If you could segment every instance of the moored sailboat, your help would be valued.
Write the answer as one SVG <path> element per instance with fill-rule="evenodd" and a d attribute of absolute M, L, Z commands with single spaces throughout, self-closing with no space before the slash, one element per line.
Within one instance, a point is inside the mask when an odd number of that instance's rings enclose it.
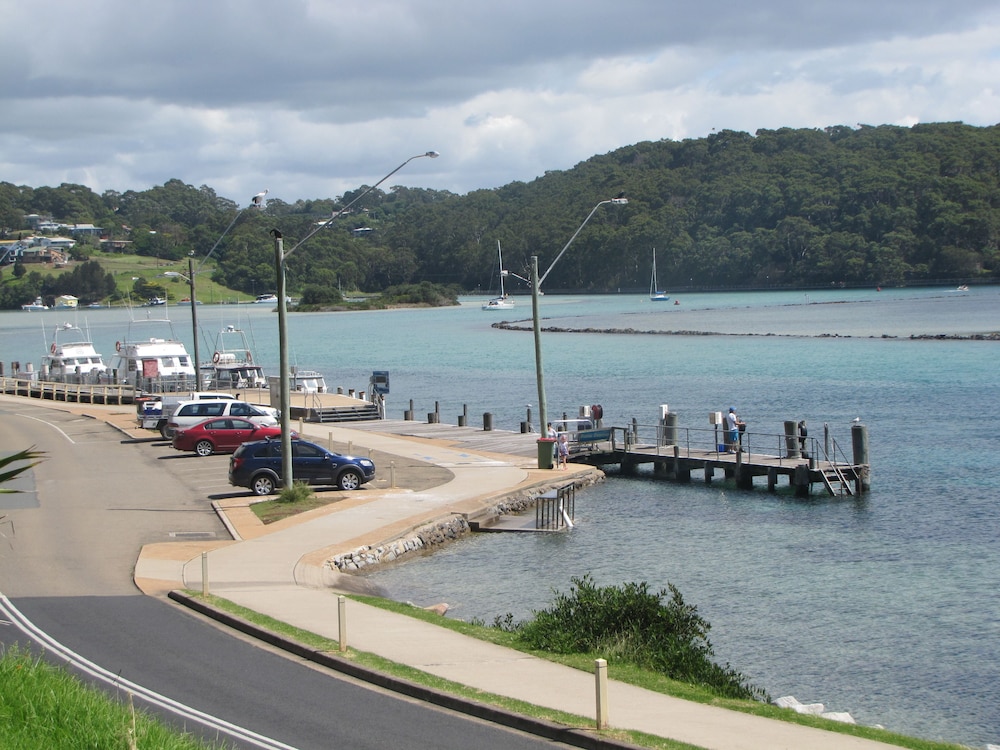
<path fill-rule="evenodd" d="M 652 267 L 650 287 L 649 297 L 651 301 L 666 301 L 670 299 L 670 297 L 668 293 L 658 288 L 656 274 L 656 261 L 655 248 L 652 249 Z"/>
<path fill-rule="evenodd" d="M 504 287 L 504 277 L 507 273 L 503 267 L 502 255 L 500 243 L 498 239 L 497 244 L 498 252 L 500 295 L 482 304 L 482 309 L 491 311 L 496 310 L 509 310 L 515 308 L 515 302 L 506 293 Z"/>

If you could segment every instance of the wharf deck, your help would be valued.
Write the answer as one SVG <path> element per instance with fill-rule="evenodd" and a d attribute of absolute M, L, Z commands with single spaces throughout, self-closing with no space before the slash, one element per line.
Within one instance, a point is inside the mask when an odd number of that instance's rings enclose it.
<path fill-rule="evenodd" d="M 831 495 L 857 495 L 868 490 L 869 465 L 805 457 L 799 452 L 777 450 L 773 453 L 746 450 L 736 453 L 678 445 L 635 442 L 633 428 L 615 428 L 600 429 L 600 441 L 587 441 L 596 431 L 582 431 L 573 435 L 570 461 L 605 468 L 618 465 L 622 474 L 634 473 L 639 465 L 652 464 L 654 477 L 682 482 L 692 482 L 692 475 L 701 477 L 706 484 L 717 478 L 734 480 L 740 489 L 754 489 L 756 477 L 766 477 L 768 491 L 776 491 L 780 480 L 784 480 L 800 495 L 809 495 L 814 484 Z M 538 433 L 521 433 L 407 420 L 380 420 L 351 424 L 352 428 L 449 442 L 477 451 L 537 458 Z"/>
<path fill-rule="evenodd" d="M 616 442 L 613 436 L 609 442 L 585 446 L 572 460 L 602 468 L 617 464 L 622 474 L 632 474 L 639 465 L 652 463 L 654 476 L 684 483 L 691 482 L 693 474 L 699 474 L 708 485 L 720 474 L 722 478 L 734 480 L 739 488 L 751 490 L 757 477 L 766 477 L 768 491 L 775 491 L 781 477 L 801 496 L 809 495 L 813 484 L 822 487 L 831 495 L 859 495 L 868 490 L 869 465 L 823 459 L 796 451 L 772 454 L 741 449 L 738 453 L 667 444 L 645 444 L 630 442 L 627 438 Z"/>

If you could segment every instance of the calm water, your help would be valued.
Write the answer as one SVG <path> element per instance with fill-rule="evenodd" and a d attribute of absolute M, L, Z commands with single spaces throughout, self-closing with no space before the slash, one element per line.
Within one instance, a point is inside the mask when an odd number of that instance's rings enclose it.
<path fill-rule="evenodd" d="M 581 404 L 602 403 L 607 423 L 654 423 L 662 403 L 679 414 L 681 427 L 707 427 L 707 412 L 735 406 L 754 431 L 780 432 L 785 419 L 807 419 L 815 436 L 826 422 L 840 443 L 850 445 L 850 421 L 860 416 L 870 431 L 873 491 L 863 499 L 795 498 L 786 492 L 738 491 L 727 483 L 678 485 L 643 477 L 617 477 L 577 496 L 577 529 L 561 535 L 481 535 L 374 575 L 390 596 L 423 604 L 448 601 L 455 617 L 489 620 L 509 612 L 520 619 L 549 604 L 552 590 L 567 591 L 572 577 L 590 572 L 601 585 L 646 580 L 656 589 L 672 582 L 711 624 L 715 652 L 775 696 L 788 694 L 906 733 L 979 745 L 1000 740 L 1000 523 L 997 519 L 1000 439 L 990 423 L 1000 403 L 999 342 L 910 340 L 909 335 L 979 333 L 1000 330 L 1000 289 L 991 286 L 966 293 L 926 289 L 683 295 L 680 306 L 652 304 L 642 296 L 544 297 L 544 325 L 571 328 L 717 332 L 717 336 L 578 333 L 545 333 L 543 343 L 549 413 L 576 412 Z M 476 297 L 459 308 L 289 316 L 292 360 L 325 372 L 329 385 L 363 389 L 372 370 L 390 370 L 389 415 L 399 419 L 412 398 L 418 416 L 440 406 L 443 421 L 454 422 L 467 404 L 472 425 L 492 411 L 498 429 L 516 429 L 529 404 L 538 412 L 531 333 L 494 330 L 490 322 L 531 318 L 529 298 L 509 313 L 483 313 Z M 276 315 L 250 305 L 199 307 L 203 352 L 211 350 L 215 331 L 230 323 L 252 332 L 260 359 L 273 374 L 277 358 Z M 38 361 L 63 313 L 0 313 L 0 361 Z M 97 309 L 77 316 L 106 357 L 124 334 L 126 312 Z M 191 328 L 187 307 L 170 310 L 178 335 L 190 344 Z"/>

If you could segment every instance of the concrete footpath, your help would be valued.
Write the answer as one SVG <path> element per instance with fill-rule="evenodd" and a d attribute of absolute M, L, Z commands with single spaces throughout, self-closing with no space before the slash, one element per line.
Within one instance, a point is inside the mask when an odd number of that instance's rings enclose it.
<path fill-rule="evenodd" d="M 537 457 L 474 452 L 453 441 L 419 439 L 345 427 L 315 426 L 315 434 L 305 425 L 305 434 L 315 440 L 353 444 L 355 454 L 371 450 L 399 458 L 401 464 L 415 460 L 446 469 L 453 478 L 432 488 L 415 491 L 385 486 L 363 487 L 322 509 L 264 527 L 248 508 L 249 499 L 222 503 L 218 509 L 238 541 L 201 545 L 186 543 L 149 545 L 143 550 L 135 567 L 135 582 L 147 593 L 158 594 L 177 589 L 202 590 L 202 550 L 207 551 L 208 584 L 211 593 L 300 628 L 335 640 L 339 639 L 338 593 L 351 590 L 350 577 L 336 573 L 323 563 L 331 557 L 367 545 L 378 546 L 426 523 L 454 514 L 472 514 L 504 495 L 557 479 L 564 481 L 594 471 L 588 467 L 571 465 L 568 471 L 536 469 Z M 349 646 L 473 688 L 584 717 L 595 717 L 595 676 L 484 642 L 402 615 L 395 614 L 347 599 L 344 618 Z M 611 728 L 634 730 L 718 750 L 773 750 L 780 749 L 845 750 L 893 746 L 676 699 L 611 680 L 608 689 L 608 717 Z M 591 747 L 623 746 L 583 732 L 559 739 Z"/>

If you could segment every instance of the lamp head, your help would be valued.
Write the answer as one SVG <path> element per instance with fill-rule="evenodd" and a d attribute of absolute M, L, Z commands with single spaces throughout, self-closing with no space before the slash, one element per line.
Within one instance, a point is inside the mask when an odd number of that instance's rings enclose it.
<path fill-rule="evenodd" d="M 615 205 L 624 205 L 628 203 L 628 200 L 625 196 L 624 190 L 618 194 L 615 198 L 611 199 L 611 203 Z"/>
<path fill-rule="evenodd" d="M 438 152 L 434 151 L 429 151 L 424 154 L 424 156 L 432 158 L 438 158 L 439 154 Z"/>

